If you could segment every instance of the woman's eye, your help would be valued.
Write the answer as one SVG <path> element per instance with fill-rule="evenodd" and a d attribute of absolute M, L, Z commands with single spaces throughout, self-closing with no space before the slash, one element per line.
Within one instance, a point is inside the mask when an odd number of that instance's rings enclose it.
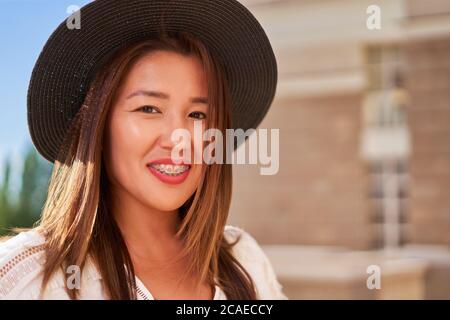
<path fill-rule="evenodd" d="M 190 116 L 196 119 L 204 119 L 206 118 L 206 114 L 202 112 L 194 112 L 190 113 Z"/>
<path fill-rule="evenodd" d="M 144 112 L 145 113 L 158 113 L 159 111 L 156 107 L 147 105 L 145 106 L 143 106 L 138 109 L 139 110 Z"/>

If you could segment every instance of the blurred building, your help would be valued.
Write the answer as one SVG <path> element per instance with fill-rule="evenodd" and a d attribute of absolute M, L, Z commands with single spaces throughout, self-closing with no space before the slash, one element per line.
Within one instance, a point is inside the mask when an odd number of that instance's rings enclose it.
<path fill-rule="evenodd" d="M 236 165 L 234 173 L 234 194 L 230 222 L 246 229 L 265 247 L 290 298 L 385 298 L 450 299 L 450 2 L 446 0 L 389 0 L 377 1 L 355 0 L 241 0 L 258 18 L 267 32 L 274 47 L 279 66 L 279 83 L 275 101 L 260 128 L 280 128 L 280 167 L 277 175 L 261 176 L 257 165 Z M 374 291 L 367 288 L 368 268 L 372 265 L 381 266 L 382 288 Z M 370 15 L 366 9 L 375 4 L 381 9 L 381 29 L 368 30 L 366 22 Z"/>

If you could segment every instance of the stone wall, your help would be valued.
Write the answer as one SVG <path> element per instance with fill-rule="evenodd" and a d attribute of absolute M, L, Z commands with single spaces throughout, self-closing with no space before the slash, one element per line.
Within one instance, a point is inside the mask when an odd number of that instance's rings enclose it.
<path fill-rule="evenodd" d="M 413 151 L 411 159 L 410 210 L 409 214 L 411 227 L 409 234 L 409 241 L 415 243 L 445 244 L 450 245 L 450 107 L 450 37 L 409 42 L 404 48 L 405 58 L 407 63 L 406 82 L 411 99 L 411 103 L 409 107 L 409 123 L 412 133 Z"/>
<path fill-rule="evenodd" d="M 372 247 L 376 234 L 369 218 L 369 204 L 367 200 L 367 173 L 359 157 L 359 141 L 361 96 L 357 94 L 338 95 L 309 98 L 276 100 L 260 128 L 280 128 L 280 166 L 278 174 L 273 176 L 260 176 L 258 166 L 235 165 L 234 197 L 230 221 L 244 227 L 263 243 L 296 244 L 342 246 L 361 249 Z"/>

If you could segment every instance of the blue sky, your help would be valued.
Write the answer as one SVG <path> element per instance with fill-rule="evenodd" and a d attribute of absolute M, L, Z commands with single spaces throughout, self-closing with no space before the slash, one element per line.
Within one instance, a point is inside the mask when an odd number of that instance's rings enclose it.
<path fill-rule="evenodd" d="M 6 156 L 11 157 L 16 164 L 26 147 L 31 141 L 27 126 L 26 111 L 26 100 L 28 84 L 34 64 L 46 41 L 56 27 L 69 16 L 66 9 L 71 5 L 76 5 L 80 7 L 92 1 L 86 0 L 0 0 L 0 37 L 1 41 L 0 60 L 0 157 L 0 169 Z"/>

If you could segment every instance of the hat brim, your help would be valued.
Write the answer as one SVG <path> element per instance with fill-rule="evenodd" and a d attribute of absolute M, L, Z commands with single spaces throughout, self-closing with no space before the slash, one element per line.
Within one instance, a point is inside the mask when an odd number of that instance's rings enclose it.
<path fill-rule="evenodd" d="M 51 162 L 55 161 L 71 122 L 84 101 L 90 83 L 98 66 L 107 57 L 126 44 L 152 37 L 159 32 L 163 14 L 165 29 L 170 32 L 183 31 L 190 32 L 201 40 L 224 67 L 231 96 L 233 128 L 256 128 L 265 116 L 274 98 L 277 81 L 277 64 L 271 45 L 264 30 L 251 12 L 236 0 L 97 0 L 80 8 L 81 29 L 69 29 L 64 20 L 54 31 L 43 48 L 34 67 L 29 84 L 27 102 L 28 125 L 33 143 L 41 155 Z"/>

